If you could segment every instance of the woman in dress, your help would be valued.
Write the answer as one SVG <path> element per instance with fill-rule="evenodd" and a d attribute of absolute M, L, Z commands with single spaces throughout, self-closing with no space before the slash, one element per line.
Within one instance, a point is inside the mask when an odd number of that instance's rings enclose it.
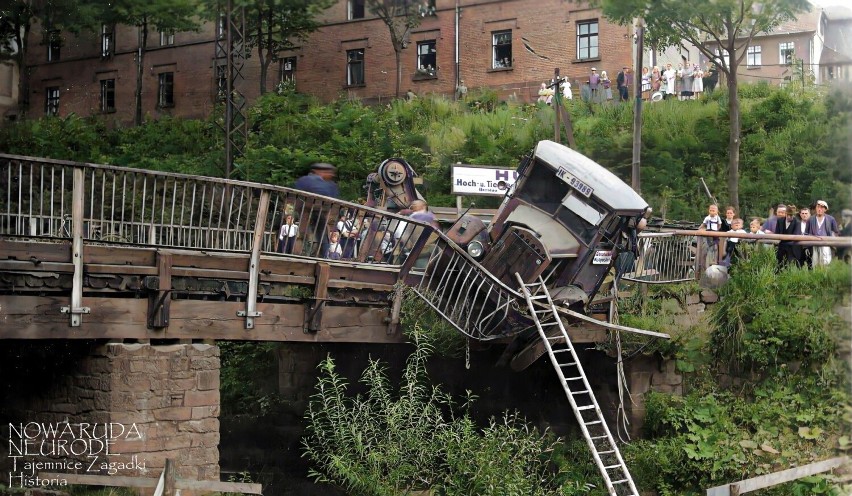
<path fill-rule="evenodd" d="M 695 63 L 693 70 L 694 70 L 693 91 L 695 100 L 699 98 L 703 92 L 703 80 L 704 74 L 699 65 Z"/>
<path fill-rule="evenodd" d="M 601 71 L 601 82 L 603 86 L 604 90 L 605 98 L 606 101 L 611 101 L 613 98 L 611 88 L 611 80 L 609 79 L 606 71 Z"/>
<path fill-rule="evenodd" d="M 651 90 L 651 75 L 647 66 L 642 68 L 641 84 L 642 94 L 642 99 L 647 101 L 649 99 Z"/>

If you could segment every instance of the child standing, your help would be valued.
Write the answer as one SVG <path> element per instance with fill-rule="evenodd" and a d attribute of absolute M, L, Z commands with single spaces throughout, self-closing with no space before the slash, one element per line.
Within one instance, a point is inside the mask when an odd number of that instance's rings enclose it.
<path fill-rule="evenodd" d="M 722 220 L 719 215 L 718 204 L 710 204 L 708 208 L 708 214 L 703 220 L 699 231 L 720 231 Z M 719 260 L 719 256 L 718 247 L 719 243 L 718 238 L 708 238 L 705 238 L 707 252 L 705 260 L 705 267 L 718 264 Z"/>

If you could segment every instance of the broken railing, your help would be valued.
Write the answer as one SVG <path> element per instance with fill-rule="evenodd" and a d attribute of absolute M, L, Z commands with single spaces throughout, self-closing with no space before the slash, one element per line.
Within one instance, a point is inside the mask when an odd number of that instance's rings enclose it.
<path fill-rule="evenodd" d="M 484 340 L 504 334 L 506 317 L 519 295 L 477 264 L 463 249 L 432 227 L 403 216 L 355 204 L 287 188 L 247 182 L 111 166 L 0 154 L 0 236 L 49 242 L 70 242 L 75 266 L 71 305 L 62 309 L 71 315 L 71 326 L 80 325 L 80 315 L 90 310 L 82 305 L 83 270 L 82 255 L 85 246 L 93 243 L 139 245 L 207 251 L 241 252 L 250 254 L 246 318 L 247 329 L 253 327 L 253 318 L 261 315 L 255 310 L 261 254 L 282 253 L 287 256 L 395 266 L 398 279 L 416 287 L 417 293 L 465 335 Z M 291 217 L 294 227 L 280 228 Z"/>

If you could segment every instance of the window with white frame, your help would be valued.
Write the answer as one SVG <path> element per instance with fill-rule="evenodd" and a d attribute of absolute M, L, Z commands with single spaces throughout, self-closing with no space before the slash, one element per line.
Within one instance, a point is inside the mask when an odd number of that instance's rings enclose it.
<path fill-rule="evenodd" d="M 795 49 L 794 42 L 784 42 L 779 44 L 779 64 L 791 64 L 795 55 Z"/>
<path fill-rule="evenodd" d="M 283 57 L 279 59 L 279 82 L 289 81 L 293 81 L 295 78 L 295 74 L 297 62 L 297 57 L 293 56 L 289 57 Z"/>
<path fill-rule="evenodd" d="M 45 90 L 46 99 L 45 97 L 45 114 L 48 116 L 54 116 L 58 115 L 60 95 L 60 88 L 55 86 L 56 87 L 47 87 Z"/>
<path fill-rule="evenodd" d="M 436 56 L 436 40 L 428 40 L 417 43 L 417 72 L 423 74 L 433 76 L 436 74 L 437 67 Z"/>
<path fill-rule="evenodd" d="M 160 46 L 169 46 L 174 45 L 175 41 L 175 37 L 174 32 L 162 31 L 160 33 Z"/>
<path fill-rule="evenodd" d="M 50 30 L 47 34 L 47 61 L 52 62 L 60 60 L 61 37 L 59 30 Z"/>
<path fill-rule="evenodd" d="M 492 68 L 496 69 L 501 68 L 512 68 L 512 30 L 506 30 L 504 31 L 500 31 L 492 32 Z"/>
<path fill-rule="evenodd" d="M 714 52 L 715 56 L 713 60 L 722 67 L 729 68 L 730 66 L 729 52 L 725 49 L 716 48 Z"/>
<path fill-rule="evenodd" d="M 173 107 L 175 102 L 174 99 L 174 72 L 165 72 L 158 75 L 158 107 Z"/>
<path fill-rule="evenodd" d="M 749 46 L 747 49 L 747 66 L 751 67 L 762 66 L 762 47 L 758 45 L 756 46 Z"/>
<path fill-rule="evenodd" d="M 348 20 L 363 19 L 365 16 L 365 0 L 348 0 L 347 5 L 347 16 Z"/>
<path fill-rule="evenodd" d="M 112 25 L 102 24 L 101 35 L 101 43 L 102 41 L 101 54 L 102 58 L 107 58 L 113 55 L 114 36 L 114 31 Z"/>
<path fill-rule="evenodd" d="M 101 102 L 100 107 L 102 112 L 106 113 L 115 111 L 115 79 L 100 80 L 100 98 Z"/>
<path fill-rule="evenodd" d="M 349 86 L 360 86 L 365 84 L 364 49 L 347 50 L 347 77 L 346 84 Z"/>
<path fill-rule="evenodd" d="M 599 25 L 597 20 L 592 21 L 586 21 L 577 23 L 577 59 L 581 60 L 586 59 L 593 59 L 599 57 Z"/>

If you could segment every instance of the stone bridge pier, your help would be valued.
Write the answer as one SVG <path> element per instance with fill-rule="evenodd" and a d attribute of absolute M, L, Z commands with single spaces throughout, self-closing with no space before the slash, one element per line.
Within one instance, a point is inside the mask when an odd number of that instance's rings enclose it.
<path fill-rule="evenodd" d="M 43 363 L 44 368 L 54 367 L 49 376 L 31 382 L 25 377 L 18 377 L 15 385 L 7 388 L 1 412 L 3 421 L 2 442 L 8 437 L 9 452 L 6 460 L 0 459 L 0 472 L 4 477 L 4 483 L 14 487 L 39 485 L 30 479 L 31 471 L 25 463 L 52 462 L 54 470 L 36 470 L 36 472 L 72 472 L 95 475 L 158 477 L 167 458 L 174 459 L 178 477 L 197 480 L 219 480 L 220 357 L 218 347 L 210 344 L 173 344 L 165 345 L 109 343 L 89 345 L 89 349 L 77 350 L 77 357 L 62 364 Z M 54 469 L 62 462 L 71 470 Z M 109 440 L 109 447 L 102 446 L 99 440 Z M 43 355 L 48 363 L 51 356 Z"/>

